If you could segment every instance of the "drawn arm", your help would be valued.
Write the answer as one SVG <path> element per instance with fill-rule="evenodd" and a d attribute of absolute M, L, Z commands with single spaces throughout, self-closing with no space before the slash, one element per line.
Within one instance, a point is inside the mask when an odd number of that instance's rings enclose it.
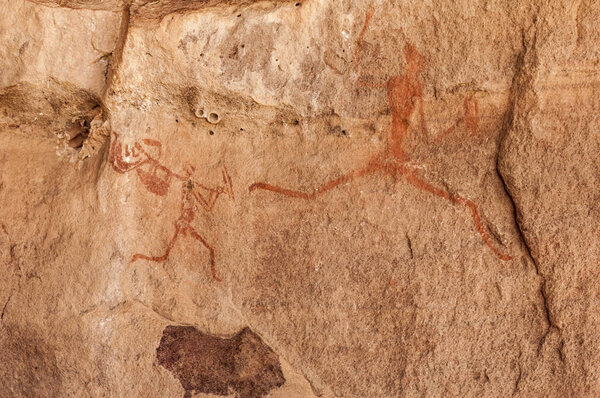
<path fill-rule="evenodd" d="M 233 185 L 231 177 L 230 177 L 226 167 L 224 166 L 223 165 L 222 173 L 223 181 L 224 185 L 223 192 L 230 197 L 231 200 L 235 200 L 234 192 L 233 189 Z"/>
<path fill-rule="evenodd" d="M 355 71 L 358 70 L 361 60 L 360 46 L 364 39 L 365 34 L 371 19 L 374 13 L 374 8 L 371 4 L 368 9 L 365 17 L 365 21 L 362 28 L 356 41 L 354 52 L 354 67 Z"/>
<path fill-rule="evenodd" d="M 354 66 L 349 70 L 357 72 L 361 62 L 361 54 L 360 47 L 362 43 L 367 29 L 371 19 L 374 13 L 374 8 L 371 4 L 368 9 L 365 16 L 365 20 L 360 32 L 355 42 L 352 60 Z M 378 86 L 364 80 L 364 78 L 359 77 L 356 82 L 359 86 L 363 86 L 373 88 L 382 88 Z M 340 103 L 339 101 L 340 108 L 343 108 L 344 95 L 343 94 L 347 91 L 347 87 L 350 82 L 350 79 L 345 79 L 343 85 L 342 90 L 342 94 L 340 97 Z"/>
<path fill-rule="evenodd" d="M 465 98 L 463 105 L 464 115 L 456 120 L 447 130 L 440 134 L 438 136 L 433 142 L 436 143 L 444 138 L 453 132 L 459 124 L 464 122 L 465 126 L 470 130 L 472 134 L 476 133 L 478 129 L 479 119 L 479 115 L 478 102 L 471 95 Z"/>
<path fill-rule="evenodd" d="M 169 180 L 172 176 L 173 177 L 181 181 L 187 181 L 188 178 L 185 176 L 174 172 L 169 169 L 156 161 L 153 160 L 155 164 L 155 169 L 165 174 L 165 180 Z"/>
<path fill-rule="evenodd" d="M 221 193 L 223 193 L 223 188 L 207 188 L 201 185 L 200 188 L 207 191 L 207 195 L 202 195 L 201 193 L 194 191 L 192 194 L 195 199 L 201 204 L 206 211 L 211 211 Z"/>
<path fill-rule="evenodd" d="M 457 120 L 446 130 L 442 133 L 437 136 L 433 142 L 436 143 L 440 141 L 446 137 L 446 136 L 450 135 L 463 120 L 463 118 L 462 117 Z"/>
<path fill-rule="evenodd" d="M 374 8 L 371 4 L 368 9 L 366 14 L 364 23 L 362 28 L 356 41 L 355 46 L 353 59 L 354 65 L 354 70 L 357 71 L 360 65 L 361 61 L 361 56 L 360 47 L 364 39 L 365 34 L 374 13 Z M 386 88 L 388 84 L 378 84 L 367 81 L 362 76 L 357 78 L 357 85 L 370 88 L 379 89 Z"/>

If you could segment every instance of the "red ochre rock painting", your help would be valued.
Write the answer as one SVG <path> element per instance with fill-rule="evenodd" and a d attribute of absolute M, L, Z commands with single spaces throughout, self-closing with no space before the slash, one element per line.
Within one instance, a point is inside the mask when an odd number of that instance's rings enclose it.
<path fill-rule="evenodd" d="M 179 183 L 181 191 L 180 206 L 180 216 L 174 223 L 175 231 L 164 253 L 158 256 L 151 256 L 139 253 L 133 255 L 131 261 L 144 260 L 161 263 L 167 259 L 177 240 L 181 236 L 189 236 L 197 241 L 208 250 L 211 273 L 214 280 L 221 281 L 216 272 L 215 251 L 212 245 L 208 243 L 204 237 L 193 228 L 192 223 L 195 217 L 196 205 L 198 204 L 207 212 L 212 210 L 218 198 L 224 194 L 234 201 L 234 195 L 232 181 L 225 166 L 221 171 L 223 183 L 216 187 L 210 187 L 203 185 L 192 179 L 192 175 L 196 168 L 190 165 L 185 165 L 183 173 L 176 173 L 159 162 L 162 151 L 162 145 L 159 141 L 151 139 L 144 139 L 131 145 L 124 145 L 120 142 L 118 133 L 114 132 L 114 140 L 111 145 L 110 156 L 110 163 L 115 171 L 122 174 L 135 170 L 141 182 L 149 192 L 164 197 L 168 192 L 172 182 Z"/>
<path fill-rule="evenodd" d="M 401 177 L 418 189 L 444 199 L 453 204 L 463 206 L 469 210 L 477 232 L 482 240 L 499 259 L 507 261 L 513 258 L 495 245 L 483 223 L 478 206 L 471 200 L 437 187 L 427 182 L 416 173 L 417 167 L 409 165 L 409 156 L 405 151 L 405 140 L 409 132 L 409 122 L 417 106 L 419 111 L 421 127 L 425 133 L 426 129 L 423 107 L 423 84 L 420 76 L 424 68 L 425 60 L 413 44 L 407 43 L 404 48 L 404 56 L 407 64 L 403 74 L 390 77 L 385 85 L 374 85 L 359 78 L 357 83 L 362 86 L 381 89 L 386 89 L 388 101 L 392 117 L 388 144 L 385 150 L 371 158 L 364 167 L 356 169 L 324 183 L 311 192 L 298 191 L 262 182 L 256 182 L 249 187 L 249 191 L 262 190 L 271 191 L 289 197 L 311 200 L 341 185 L 362 177 L 376 173 L 383 173 L 397 180 Z M 477 132 L 479 119 L 477 101 L 469 95 L 464 101 L 464 114 L 434 140 L 436 142 L 451 134 L 461 122 L 473 134 Z M 374 11 L 371 7 L 367 12 L 364 24 L 357 39 L 354 54 L 354 69 L 358 70 L 360 59 L 360 46 Z"/>
<path fill-rule="evenodd" d="M 191 326 L 167 326 L 164 330 L 156 355 L 158 364 L 171 372 L 180 382 L 185 391 L 184 398 L 191 398 L 192 392 L 222 395 L 229 395 L 234 391 L 239 398 L 261 398 L 273 389 L 281 386 L 286 382 L 277 356 L 270 347 L 265 344 L 259 336 L 247 327 L 231 338 L 220 338 L 203 333 Z"/>

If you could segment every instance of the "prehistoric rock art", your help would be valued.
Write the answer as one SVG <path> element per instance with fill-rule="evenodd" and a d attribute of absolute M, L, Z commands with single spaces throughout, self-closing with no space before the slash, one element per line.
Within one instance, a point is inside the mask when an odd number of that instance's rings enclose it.
<path fill-rule="evenodd" d="M 249 188 L 250 192 L 259 189 L 275 192 L 288 197 L 306 199 L 310 200 L 331 190 L 338 186 L 364 176 L 380 172 L 390 176 L 396 180 L 403 176 L 410 183 L 419 189 L 444 199 L 454 204 L 464 206 L 469 209 L 477 231 L 483 241 L 499 259 L 507 261 L 513 258 L 502 251 L 492 240 L 483 223 L 480 212 L 476 204 L 471 200 L 432 185 L 417 175 L 417 168 L 409 163 L 410 157 L 405 151 L 404 143 L 409 131 L 410 119 L 418 103 L 422 131 L 426 134 L 427 130 L 425 124 L 423 106 L 423 85 L 420 79 L 424 66 L 424 58 L 411 43 L 404 46 L 404 54 L 407 64 L 404 74 L 390 77 L 385 86 L 378 86 L 366 81 L 358 80 L 358 84 L 369 87 L 386 89 L 388 101 L 392 116 L 392 123 L 389 134 L 389 143 L 387 148 L 381 153 L 373 157 L 365 166 L 322 184 L 312 192 L 308 193 L 285 188 L 262 182 L 253 183 Z M 453 123 L 449 128 L 437 137 L 436 141 L 445 137 L 453 131 L 460 123 L 464 123 L 467 128 L 473 133 L 477 132 L 478 122 L 478 106 L 476 100 L 471 97 L 466 97 L 464 101 L 464 115 Z M 363 39 L 373 14 L 373 9 L 369 9 L 366 16 L 365 21 L 356 43 L 354 59 L 356 68 L 358 70 L 361 58 L 359 47 Z"/>
<path fill-rule="evenodd" d="M 221 281 L 216 272 L 215 257 L 215 249 L 194 228 L 191 224 L 194 220 L 197 203 L 206 211 L 210 212 L 221 194 L 225 194 L 234 201 L 234 195 L 232 181 L 224 165 L 222 172 L 223 185 L 216 187 L 209 187 L 194 181 L 191 177 L 195 170 L 194 166 L 186 165 L 184 173 L 179 174 L 172 171 L 159 162 L 162 151 L 162 145 L 159 141 L 151 139 L 145 139 L 130 146 L 122 144 L 119 140 L 119 133 L 114 133 L 115 138 L 111 145 L 110 161 L 114 170 L 122 174 L 135 170 L 141 182 L 149 192 L 164 197 L 168 192 L 172 181 L 175 180 L 181 183 L 181 205 L 180 216 L 175 222 L 175 232 L 168 244 L 165 253 L 159 256 L 153 256 L 137 253 L 133 255 L 131 262 L 142 260 L 161 263 L 167 259 L 179 236 L 188 234 L 203 245 L 209 252 L 209 260 L 212 277 L 217 281 Z"/>
<path fill-rule="evenodd" d="M 168 326 L 164 329 L 160 344 L 156 351 L 157 362 L 172 373 L 180 382 L 185 391 L 184 398 L 191 398 L 192 392 L 228 395 L 233 391 L 241 398 L 258 398 L 264 396 L 273 389 L 282 386 L 285 381 L 277 355 L 264 343 L 260 337 L 247 327 L 231 338 L 221 338 L 208 335 L 188 326 Z"/>
<path fill-rule="evenodd" d="M 600 95 L 600 1 L 458 0 L 449 1 L 315 0 L 0 0 L 0 315 L 0 397 L 166 397 L 221 396 L 286 398 L 439 397 L 600 397 Z"/>

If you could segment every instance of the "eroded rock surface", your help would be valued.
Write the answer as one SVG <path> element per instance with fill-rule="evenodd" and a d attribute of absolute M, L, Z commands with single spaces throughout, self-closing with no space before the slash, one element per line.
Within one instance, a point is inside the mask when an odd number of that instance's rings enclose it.
<path fill-rule="evenodd" d="M 600 6 L 593 1 L 298 1 L 101 1 L 0 0 L 0 261 L 5 271 L 0 287 L 0 396 L 23 397 L 69 396 L 167 397 L 228 395 L 248 397 L 544 396 L 599 396 L 600 326 L 600 211 L 599 115 L 600 55 Z"/>

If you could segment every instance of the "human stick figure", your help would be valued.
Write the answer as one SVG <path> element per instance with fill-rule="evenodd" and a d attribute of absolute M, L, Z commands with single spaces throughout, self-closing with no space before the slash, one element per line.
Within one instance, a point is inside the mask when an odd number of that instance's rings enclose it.
<path fill-rule="evenodd" d="M 180 214 L 175 223 L 175 232 L 168 244 L 165 252 L 159 256 L 153 256 L 137 253 L 132 256 L 131 263 L 141 259 L 161 263 L 167 259 L 179 236 L 190 236 L 204 246 L 209 251 L 209 260 L 212 277 L 217 281 L 221 281 L 216 272 L 215 251 L 212 245 L 200 234 L 192 226 L 198 204 L 207 212 L 211 211 L 220 195 L 225 194 L 234 201 L 234 195 L 232 181 L 224 165 L 221 171 L 223 183 L 217 187 L 209 187 L 194 181 L 191 177 L 196 168 L 190 165 L 186 165 L 183 174 L 175 173 L 159 162 L 162 151 L 162 144 L 158 141 L 150 139 L 145 139 L 132 145 L 123 146 L 119 140 L 119 134 L 115 132 L 115 138 L 111 145 L 110 154 L 110 163 L 115 171 L 122 174 L 135 170 L 140 180 L 148 191 L 160 196 L 164 196 L 168 193 L 172 180 L 181 183 Z"/>
<path fill-rule="evenodd" d="M 403 74 L 390 77 L 385 85 L 376 85 L 358 78 L 358 84 L 366 87 L 385 89 L 392 117 L 387 147 L 380 153 L 371 158 L 364 167 L 349 172 L 322 184 L 311 192 L 304 192 L 285 188 L 262 182 L 251 184 L 248 191 L 266 190 L 289 197 L 310 200 L 354 179 L 379 172 L 390 176 L 397 181 L 401 176 L 418 189 L 444 199 L 455 205 L 460 205 L 469 209 L 477 232 L 483 241 L 498 258 L 504 261 L 512 260 L 511 256 L 501 251 L 493 242 L 487 229 L 484 225 L 477 205 L 471 200 L 432 185 L 417 175 L 415 167 L 408 164 L 410 158 L 405 149 L 405 141 L 408 135 L 411 117 L 418 105 L 422 132 L 427 133 L 423 108 L 423 83 L 421 79 L 425 59 L 411 43 L 405 45 L 403 53 L 407 64 Z M 478 104 L 471 96 L 464 99 L 464 115 L 457 120 L 445 131 L 438 136 L 434 142 L 441 140 L 453 132 L 458 125 L 462 123 L 474 134 L 478 129 Z M 354 69 L 358 70 L 360 59 L 360 46 L 374 11 L 371 7 L 367 13 L 363 26 L 357 40 L 354 55 L 355 63 Z"/>

